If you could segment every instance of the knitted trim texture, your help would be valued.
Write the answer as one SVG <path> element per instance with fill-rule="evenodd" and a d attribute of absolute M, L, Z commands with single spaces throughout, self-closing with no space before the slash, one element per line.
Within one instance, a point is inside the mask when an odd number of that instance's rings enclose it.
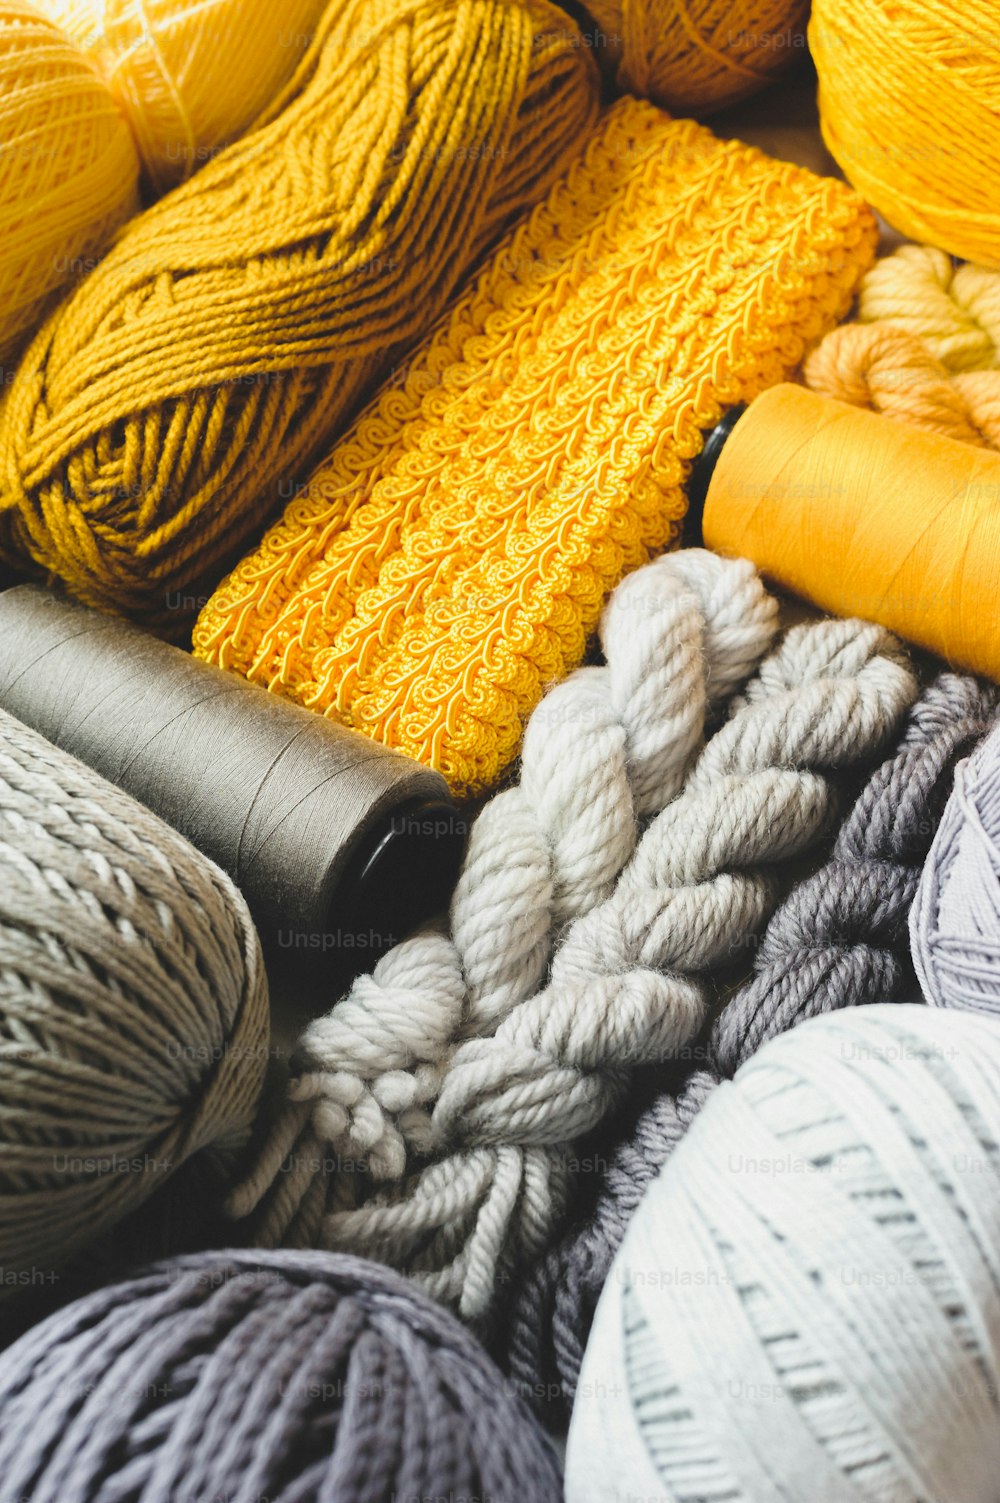
<path fill-rule="evenodd" d="M 511 232 L 426 343 L 379 395 L 254 552 L 220 586 L 202 613 L 194 637 L 196 652 L 438 768 L 460 796 L 490 787 L 517 752 L 524 723 L 544 689 L 580 662 L 606 596 L 624 575 L 679 539 L 690 462 L 725 409 L 788 377 L 811 344 L 844 315 L 876 245 L 876 221 L 852 189 L 665 114 L 646 102 L 618 100 L 546 200 Z"/>

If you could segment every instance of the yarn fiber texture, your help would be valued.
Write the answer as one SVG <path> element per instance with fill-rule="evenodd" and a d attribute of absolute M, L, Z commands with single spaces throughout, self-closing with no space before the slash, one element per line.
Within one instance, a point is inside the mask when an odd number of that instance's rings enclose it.
<path fill-rule="evenodd" d="M 1000 57 L 995 46 L 996 12 L 991 0 L 967 0 L 958 16 L 946 0 L 814 0 L 808 30 L 809 47 L 818 73 L 820 120 L 824 141 L 852 183 L 891 225 L 909 237 L 994 269 L 1000 268 L 1000 205 L 997 146 L 1000 117 Z"/>
<path fill-rule="evenodd" d="M 357 1260 L 316 1254 L 223 1252 L 164 1261 L 125 1283 L 90 1294 L 37 1326 L 0 1356 L 0 1468 L 9 1496 L 31 1497 L 33 1503 L 86 1503 L 113 1497 L 164 1503 L 268 1498 L 298 1503 L 382 1503 L 385 1499 L 478 1498 L 504 1503 L 560 1503 L 561 1481 L 553 1446 L 468 1332 L 449 1315 L 391 1272 Z"/>
<path fill-rule="evenodd" d="M 244 902 L 227 877 L 147 810 L 9 716 L 0 711 L 0 1244 L 0 1265 L 7 1275 L 53 1269 L 137 1207 L 185 1161 L 205 1149 L 223 1181 L 248 1136 L 267 1062 L 269 1028 L 266 981 L 259 944 Z M 5 1294 L 18 1284 L 5 1277 Z"/>
<path fill-rule="evenodd" d="M 773 1041 L 715 1092 L 641 1203 L 605 1287 L 584 1363 L 568 1441 L 567 1503 L 626 1496 L 796 1503 L 805 1498 L 988 1503 L 995 1495 L 1000 1446 L 997 1388 L 1000 1368 L 1000 1177 L 996 1125 L 1000 1101 L 1000 1039 L 992 1020 L 912 1006 L 874 1007 L 829 1014 Z"/>
<path fill-rule="evenodd" d="M 0 412 L 0 548 L 12 562 L 57 575 L 83 601 L 180 636 L 220 573 L 366 392 L 385 365 L 434 321 L 465 269 L 512 218 L 542 195 L 596 112 L 596 67 L 566 18 L 543 0 L 337 0 L 325 9 L 314 41 L 266 119 L 133 222 L 95 270 L 44 324 L 26 351 Z"/>
<path fill-rule="evenodd" d="M 196 5 L 177 0 L 71 0 L 40 0 L 41 8 L 62 25 L 96 63 L 131 128 L 149 185 L 158 194 L 184 179 L 236 137 L 270 106 L 310 45 L 327 0 L 200 0 Z"/>
<path fill-rule="evenodd" d="M 909 920 L 914 963 L 926 1001 L 936 1006 L 978 1011 L 996 1017 L 1000 1012 L 1000 737 L 996 729 L 957 770 L 954 787 L 930 851 Z"/>
<path fill-rule="evenodd" d="M 577 1386 L 587 1335 L 614 1257 L 641 1198 L 713 1089 L 770 1039 L 815 1015 L 845 1007 L 917 999 L 917 988 L 910 961 L 907 921 L 921 871 L 951 786 L 956 761 L 968 753 L 989 730 L 996 712 L 998 691 L 971 678 L 942 672 L 924 689 L 907 715 L 897 747 L 869 778 L 841 826 L 829 860 L 795 886 L 773 914 L 755 949 L 753 976 L 729 997 L 695 1056 L 702 1063 L 677 1092 L 659 1095 L 639 1116 L 609 1156 L 594 1205 L 525 1276 L 507 1307 L 502 1329 L 503 1364 L 520 1388 L 566 1418 Z M 602 1158 L 611 1145 L 603 1138 Z"/>
<path fill-rule="evenodd" d="M 738 102 L 768 85 L 788 63 L 804 57 L 808 0 L 676 0 L 588 0 L 587 8 L 601 29 L 599 57 L 609 57 L 617 84 L 623 89 L 648 98 L 676 113 L 705 114 Z"/>
<path fill-rule="evenodd" d="M 802 374 L 807 385 L 820 394 L 953 439 L 992 449 L 1000 449 L 1000 369 L 950 370 L 923 339 L 903 328 L 887 323 L 851 323 L 832 330 L 808 356 Z"/>
<path fill-rule="evenodd" d="M 9 365 L 56 290 L 102 253 L 115 232 L 137 206 L 139 163 L 130 133 L 98 71 L 60 29 L 22 0 L 5 0 L 0 7 L 0 369 Z"/>
<path fill-rule="evenodd" d="M 689 464 L 725 408 L 781 380 L 846 309 L 874 246 L 874 220 L 850 189 L 665 115 L 643 100 L 623 99 L 612 107 L 544 203 L 512 232 L 395 382 L 386 387 L 250 556 L 219 587 L 198 620 L 195 651 L 438 768 L 458 795 L 488 789 L 516 754 L 525 721 L 548 684 L 579 665 L 607 595 L 624 575 L 679 538 Z"/>
<path fill-rule="evenodd" d="M 610 895 L 568 926 L 552 958 L 546 983 L 513 1007 L 488 1036 L 462 1039 L 447 1059 L 432 1099 L 420 1102 L 421 1078 L 394 1099 L 407 1108 L 395 1121 L 411 1147 L 408 1176 L 380 1182 L 371 1174 L 370 1114 L 359 1114 L 359 1133 L 343 1132 L 335 1057 L 328 1076 L 321 1048 L 294 1094 L 315 1100 L 312 1127 L 324 1137 L 325 1099 L 330 1090 L 339 1157 L 353 1151 L 354 1173 L 331 1175 L 328 1208 L 318 1232 L 324 1245 L 377 1257 L 409 1273 L 471 1321 L 487 1320 L 513 1273 L 538 1257 L 564 1225 L 577 1141 L 600 1124 L 621 1100 L 637 1067 L 667 1061 L 697 1033 L 705 1017 L 709 969 L 727 960 L 766 919 L 776 899 L 770 864 L 807 850 L 825 832 L 833 810 L 832 773 L 878 753 L 915 695 L 917 686 L 894 638 L 860 622 L 830 622 L 792 630 L 765 661 L 689 771 L 683 790 L 649 823 Z M 393 984 L 380 1000 L 380 1015 L 390 1019 L 421 983 L 419 952 L 392 969 L 393 951 L 381 976 Z"/>
<path fill-rule="evenodd" d="M 245 1217 L 267 1191 L 266 1238 L 287 1237 L 294 1216 L 296 1240 L 318 1234 L 327 1188 L 312 1166 L 331 1149 L 353 1162 L 361 1158 L 376 1182 L 403 1178 L 410 1148 L 424 1152 L 432 1145 L 427 1116 L 455 1048 L 466 1038 L 490 1035 L 512 1010 L 543 987 L 560 931 L 608 899 L 647 821 L 679 793 L 713 716 L 763 659 L 777 631 L 777 607 L 750 565 L 693 549 L 661 557 L 627 579 L 615 590 L 601 620 L 604 665 L 581 668 L 551 690 L 529 719 L 517 785 L 492 797 L 473 825 L 445 932 L 430 928 L 400 944 L 325 1015 L 306 1028 L 297 1054 L 301 1075 L 251 1175 L 230 1202 L 233 1213 Z"/>
<path fill-rule="evenodd" d="M 890 255 L 878 260 L 862 279 L 858 301 L 858 319 L 863 322 L 888 323 L 918 337 L 950 372 L 993 369 L 1000 365 L 1000 272 L 968 263 L 956 264 L 950 256 L 932 246 L 904 245 Z"/>

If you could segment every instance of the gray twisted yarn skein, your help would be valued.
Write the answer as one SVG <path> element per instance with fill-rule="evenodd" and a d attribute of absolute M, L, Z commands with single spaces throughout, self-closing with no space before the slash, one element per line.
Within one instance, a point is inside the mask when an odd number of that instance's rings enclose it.
<path fill-rule="evenodd" d="M 587 1337 L 600 1293 L 634 1210 L 710 1092 L 769 1039 L 812 1016 L 848 1006 L 905 1000 L 910 974 L 906 922 L 956 764 L 988 731 L 997 710 L 997 690 L 970 677 L 944 672 L 926 687 L 908 714 L 897 750 L 872 774 L 841 827 L 830 860 L 792 890 L 770 920 L 757 952 L 754 977 L 731 997 L 711 1030 L 706 1067 L 692 1075 L 676 1097 L 664 1094 L 653 1102 L 611 1158 L 592 1216 L 547 1253 L 518 1288 L 504 1332 L 504 1363 L 523 1390 L 565 1413 L 575 1391 Z"/>
<path fill-rule="evenodd" d="M 91 1294 L 38 1325 L 0 1356 L 0 1497 L 43 1503 L 208 1503 L 378 1503 L 441 1499 L 510 1503 L 561 1503 L 561 1473 L 552 1444 L 466 1329 L 392 1272 L 355 1259 L 318 1254 L 225 1252 L 161 1262 L 129 1281 Z"/>
<path fill-rule="evenodd" d="M 258 940 L 244 902 L 228 878 L 171 829 L 122 792 L 0 711 L 0 1259 L 4 1291 L 17 1286 L 16 1273 L 57 1266 L 144 1200 L 181 1163 L 204 1148 L 229 1157 L 248 1133 L 266 1067 L 269 1024 L 265 975 Z"/>
<path fill-rule="evenodd" d="M 635 1065 L 663 1061 L 697 1032 L 706 1007 L 707 985 L 700 973 L 721 961 L 765 919 L 775 897 L 767 865 L 808 848 L 827 826 L 834 798 L 829 773 L 858 763 L 878 752 L 915 696 L 917 684 L 896 640 L 880 628 L 859 622 L 825 621 L 794 629 L 763 665 L 695 765 L 681 794 L 650 824 L 610 898 L 571 925 L 553 959 L 549 985 L 514 1009 L 490 1037 L 460 1043 L 449 1064 L 431 1120 L 432 1139 L 445 1156 L 414 1177 L 378 1191 L 360 1205 L 336 1204 L 322 1223 L 325 1244 L 373 1255 L 411 1274 L 473 1321 L 486 1317 L 512 1273 L 544 1252 L 563 1215 L 574 1141 L 594 1127 L 620 1098 Z M 335 1193 L 351 1189 L 344 1179 L 334 1182 Z"/>
<path fill-rule="evenodd" d="M 398 945 L 327 1014 L 308 1026 L 299 1049 L 305 1068 L 252 1173 L 230 1203 L 231 1214 L 245 1216 L 268 1194 L 262 1241 L 311 1241 L 326 1189 L 314 1166 L 329 1148 L 351 1162 L 362 1160 L 371 1179 L 393 1181 L 405 1174 L 408 1153 L 429 1149 L 429 1116 L 447 1059 L 460 1039 L 490 1034 L 511 1010 L 543 985 L 558 932 L 605 900 L 634 849 L 641 824 L 677 794 L 704 737 L 705 718 L 745 680 L 769 649 L 777 629 L 777 608 L 749 561 L 724 559 L 701 549 L 667 555 L 627 578 L 613 594 L 600 625 L 606 665 L 583 668 L 553 688 L 529 719 L 518 785 L 493 797 L 476 821 L 450 912 L 450 933 L 429 930 Z"/>

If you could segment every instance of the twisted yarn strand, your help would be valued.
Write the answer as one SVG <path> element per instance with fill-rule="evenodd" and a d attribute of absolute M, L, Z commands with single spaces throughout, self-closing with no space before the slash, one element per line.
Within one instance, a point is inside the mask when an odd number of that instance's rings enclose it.
<path fill-rule="evenodd" d="M 433 324 L 464 271 L 516 214 L 541 197 L 596 112 L 596 68 L 565 17 L 545 0 L 331 0 L 303 60 L 263 121 L 128 226 L 106 257 L 45 322 L 26 351 L 0 411 L 0 545 L 11 561 L 56 574 L 83 601 L 178 634 L 234 552 L 276 506 L 278 484 L 293 481 L 371 387 L 384 364 Z"/>
<path fill-rule="evenodd" d="M 855 324 L 844 324 L 826 336 L 806 360 L 803 371 L 806 385 L 821 394 L 963 442 L 1000 449 L 1000 370 L 976 370 L 953 375 L 917 336 L 888 324 Z"/>
<path fill-rule="evenodd" d="M 909 712 L 896 750 L 871 776 L 842 825 L 830 861 L 793 888 L 768 923 L 756 954 L 753 978 L 730 997 L 709 1034 L 705 1067 L 692 1075 L 677 1095 L 662 1094 L 645 1110 L 616 1149 L 603 1178 L 593 1213 L 564 1237 L 521 1281 L 504 1325 L 505 1364 L 526 1394 L 542 1394 L 562 1413 L 571 1404 L 594 1311 L 615 1254 L 644 1189 L 657 1174 L 710 1092 L 771 1038 L 813 1016 L 844 1007 L 906 1000 L 915 989 L 909 958 L 906 924 L 926 856 L 957 764 L 988 731 L 997 710 L 997 691 L 973 678 L 944 672 L 925 688 Z"/>
<path fill-rule="evenodd" d="M 196 652 L 438 768 L 460 795 L 490 788 L 517 752 L 525 722 L 544 689 L 580 663 L 606 597 L 622 577 L 679 539 L 689 465 L 724 410 L 790 375 L 810 345 L 844 313 L 873 250 L 874 224 L 865 205 L 844 188 L 628 98 L 615 103 L 548 197 L 499 247 L 438 328 L 323 463 L 259 546 L 217 589 L 194 630 Z"/>
<path fill-rule="evenodd" d="M 689 549 L 646 566 L 617 587 L 601 620 L 605 665 L 583 668 L 551 690 L 528 723 L 518 785 L 493 797 L 476 821 L 451 907 L 450 934 L 428 931 L 397 946 L 326 1015 L 307 1027 L 298 1052 L 305 1067 L 253 1173 L 229 1204 L 234 1215 L 246 1215 L 258 1202 L 295 1144 L 303 1157 L 302 1131 L 350 1160 L 363 1159 L 372 1180 L 400 1178 L 409 1151 L 425 1152 L 430 1143 L 426 1105 L 434 1099 L 447 1058 L 460 1039 L 486 1034 L 543 983 L 559 930 L 606 899 L 633 851 L 641 824 L 677 794 L 703 739 L 705 719 L 749 676 L 769 648 L 777 628 L 777 607 L 749 563 Z M 269 1209 L 267 1238 L 285 1237 L 313 1183 L 307 1174 L 290 1191 L 287 1175 Z"/>
<path fill-rule="evenodd" d="M 538 1256 L 551 1241 L 565 1209 L 572 1172 L 571 1144 L 600 1121 L 621 1096 L 634 1066 L 665 1060 L 698 1031 L 707 1003 L 705 969 L 725 959 L 765 918 L 775 895 L 767 864 L 807 849 L 829 822 L 833 796 L 829 774 L 875 755 L 915 696 L 917 684 L 897 642 L 882 629 L 855 621 L 826 621 L 792 630 L 762 666 L 695 764 L 682 792 L 650 824 L 610 898 L 573 923 L 554 957 L 548 986 L 513 1009 L 491 1038 L 462 1041 L 450 1061 L 431 1119 L 434 1146 L 446 1155 L 409 1180 L 381 1188 L 362 1204 L 331 1210 L 320 1231 L 328 1246 L 368 1251 L 411 1274 L 473 1321 L 485 1318 L 513 1271 Z"/>
<path fill-rule="evenodd" d="M 888 323 L 919 338 L 951 373 L 993 369 L 1000 365 L 1000 272 L 970 263 L 956 264 L 951 256 L 932 246 L 907 244 L 879 261 L 863 276 L 859 293 L 858 320 L 865 323 Z"/>

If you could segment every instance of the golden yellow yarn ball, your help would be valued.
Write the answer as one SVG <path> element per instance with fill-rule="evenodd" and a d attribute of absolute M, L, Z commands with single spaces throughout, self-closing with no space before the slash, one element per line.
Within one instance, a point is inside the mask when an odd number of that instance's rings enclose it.
<path fill-rule="evenodd" d="M 95 59 L 132 127 L 150 183 L 158 193 L 184 179 L 205 160 L 244 131 L 271 103 L 308 49 L 326 0 L 119 0 L 42 0 L 43 7 Z"/>
<path fill-rule="evenodd" d="M 761 89 L 790 62 L 804 56 L 808 0 L 586 0 L 587 9 L 601 31 L 591 38 L 601 61 L 611 65 L 619 88 L 650 99 L 677 114 L 707 114 L 729 106 Z"/>
<path fill-rule="evenodd" d="M 1000 4 L 988 0 L 815 0 L 807 36 L 819 76 L 820 115 L 824 141 L 850 180 L 891 225 L 909 237 L 994 268 L 1000 265 Z"/>
<path fill-rule="evenodd" d="M 0 366 L 7 366 L 57 288 L 86 271 L 136 205 L 139 164 L 129 129 L 96 69 L 60 29 L 23 0 L 0 0 Z"/>

